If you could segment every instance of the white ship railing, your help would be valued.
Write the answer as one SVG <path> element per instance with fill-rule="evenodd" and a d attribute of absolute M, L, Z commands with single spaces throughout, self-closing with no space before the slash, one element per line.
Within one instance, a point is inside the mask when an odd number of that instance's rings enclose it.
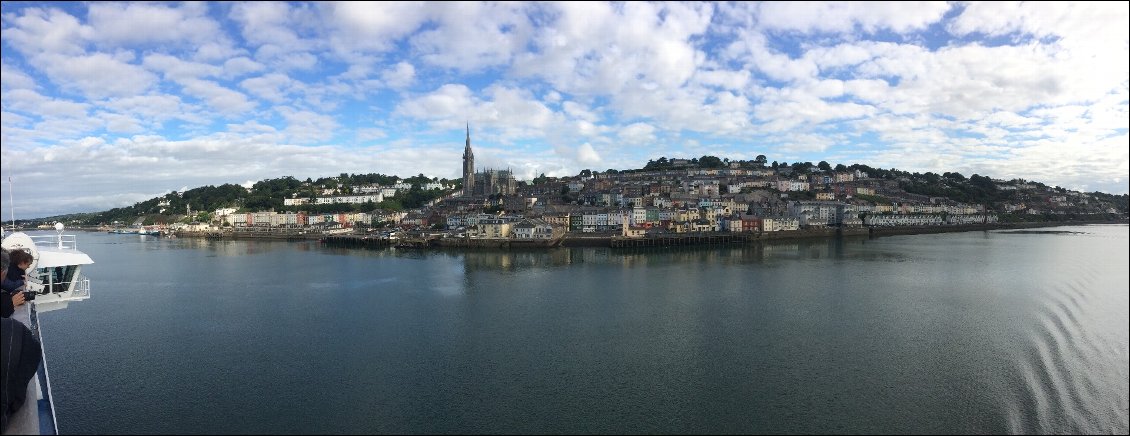
<path fill-rule="evenodd" d="M 71 292 L 71 298 L 89 298 L 91 289 L 90 280 L 84 276 L 79 276 L 75 281 L 74 287 Z"/>
<path fill-rule="evenodd" d="M 90 281 L 87 277 L 80 275 L 70 281 L 61 281 L 49 283 L 45 283 L 38 278 L 27 278 L 26 283 L 27 289 L 38 294 L 66 294 L 67 298 L 76 298 L 83 299 L 89 297 L 91 288 Z"/>
<path fill-rule="evenodd" d="M 76 235 L 71 234 L 69 235 L 57 235 L 53 236 L 49 235 L 43 235 L 29 236 L 37 246 L 44 247 L 53 247 L 58 249 L 71 250 L 77 250 L 77 239 Z"/>

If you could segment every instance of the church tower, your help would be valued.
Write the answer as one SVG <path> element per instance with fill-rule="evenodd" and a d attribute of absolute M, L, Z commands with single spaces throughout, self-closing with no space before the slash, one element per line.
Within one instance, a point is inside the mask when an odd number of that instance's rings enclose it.
<path fill-rule="evenodd" d="M 467 124 L 466 144 L 463 156 L 463 192 L 465 197 L 470 197 L 474 192 L 474 157 L 471 148 L 471 142 L 469 134 L 469 121 Z"/>

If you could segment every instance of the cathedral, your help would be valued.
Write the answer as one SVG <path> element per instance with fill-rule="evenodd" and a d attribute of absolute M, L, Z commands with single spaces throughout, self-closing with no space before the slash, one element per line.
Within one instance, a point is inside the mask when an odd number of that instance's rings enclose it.
<path fill-rule="evenodd" d="M 495 170 L 489 169 L 476 174 L 474 166 L 474 158 L 472 150 L 468 123 L 467 128 L 465 148 L 463 156 L 463 188 L 464 196 L 487 196 L 496 194 L 505 195 L 514 195 L 516 191 L 516 182 L 511 170 Z"/>
<path fill-rule="evenodd" d="M 471 196 L 474 192 L 474 158 L 471 147 L 471 142 L 469 132 L 469 122 L 467 125 L 466 144 L 463 156 L 463 188 L 464 196 Z"/>

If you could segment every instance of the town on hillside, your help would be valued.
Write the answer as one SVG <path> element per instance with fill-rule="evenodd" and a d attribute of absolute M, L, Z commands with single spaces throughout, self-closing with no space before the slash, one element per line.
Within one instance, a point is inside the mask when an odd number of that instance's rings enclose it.
<path fill-rule="evenodd" d="M 1124 220 L 1127 214 L 1127 196 L 1072 191 L 1019 179 L 1000 180 L 978 175 L 914 173 L 858 165 L 769 162 L 764 155 L 752 160 L 733 161 L 712 156 L 690 159 L 660 157 L 635 170 L 582 171 L 573 177 L 537 177 L 530 181 L 518 181 L 511 170 L 476 168 L 468 126 L 462 162 L 462 179 L 450 180 L 417 176 L 405 179 L 377 174 L 341 176 L 302 181 L 290 177 L 261 181 L 249 188 L 236 185 L 209 186 L 170 194 L 128 207 L 76 218 L 77 223 L 117 229 L 151 225 L 166 233 L 221 235 L 262 234 L 315 236 L 347 233 L 370 234 L 389 239 L 410 235 L 455 240 L 559 241 L 563 238 L 606 237 L 642 238 L 685 233 L 764 233 L 833 228 L 840 229 L 909 226 L 949 226 L 1024 221 L 1093 221 Z"/>

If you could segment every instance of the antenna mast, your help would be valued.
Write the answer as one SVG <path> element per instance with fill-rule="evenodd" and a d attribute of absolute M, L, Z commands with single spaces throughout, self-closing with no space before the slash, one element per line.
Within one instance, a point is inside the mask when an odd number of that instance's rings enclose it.
<path fill-rule="evenodd" d="M 11 176 L 9 176 L 9 184 L 10 186 L 9 191 L 10 197 L 9 204 L 11 215 L 11 222 L 12 230 L 15 231 L 14 207 L 13 192 L 13 186 Z"/>

